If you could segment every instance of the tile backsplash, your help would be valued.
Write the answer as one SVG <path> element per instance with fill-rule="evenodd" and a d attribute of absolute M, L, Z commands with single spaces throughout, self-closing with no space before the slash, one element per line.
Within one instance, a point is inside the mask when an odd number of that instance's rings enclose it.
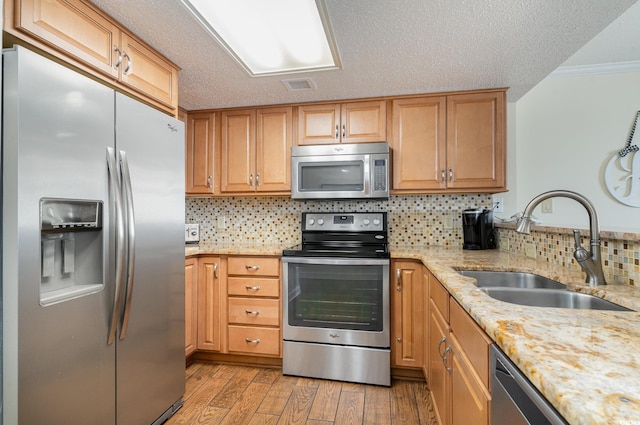
<path fill-rule="evenodd" d="M 186 222 L 200 223 L 200 242 L 204 244 L 251 244 L 262 243 L 288 247 L 300 243 L 301 212 L 312 212 L 388 211 L 389 238 L 390 246 L 424 246 L 428 245 L 462 247 L 463 239 L 461 212 L 467 208 L 490 208 L 493 198 L 488 194 L 444 194 L 440 195 L 392 195 L 388 200 L 370 201 L 296 201 L 284 196 L 250 197 L 186 198 Z M 537 258 L 551 263 L 580 270 L 579 266 L 573 258 L 573 238 L 570 230 L 562 231 L 555 229 L 532 231 L 531 235 L 518 234 L 513 229 L 500 227 L 496 229 L 498 243 L 508 244 L 508 250 L 525 255 L 525 246 L 533 244 Z M 607 281 L 633 285 L 640 283 L 640 236 L 632 240 L 612 239 L 602 239 L 603 265 Z M 583 246 L 588 247 L 588 241 L 583 238 Z"/>
<path fill-rule="evenodd" d="M 368 201 L 296 201 L 284 196 L 256 197 L 186 198 L 186 222 L 200 223 L 200 243 L 218 244 L 235 242 L 252 244 L 258 242 L 288 246 L 293 246 L 300 242 L 301 212 L 321 212 L 382 211 L 388 212 L 388 221 L 390 245 L 421 245 L 462 246 L 462 235 L 461 212 L 467 208 L 488 208 L 491 204 L 491 195 L 483 194 L 465 194 L 461 195 L 413 195 L 391 196 L 388 200 Z"/>

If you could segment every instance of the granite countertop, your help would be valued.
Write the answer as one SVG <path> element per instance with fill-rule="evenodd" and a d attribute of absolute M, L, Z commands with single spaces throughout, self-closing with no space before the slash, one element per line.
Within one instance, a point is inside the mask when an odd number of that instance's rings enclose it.
<path fill-rule="evenodd" d="M 414 258 L 423 262 L 485 331 L 523 372 L 538 389 L 564 417 L 572 425 L 593 424 L 640 425 L 640 311 L 640 289 L 625 285 L 610 284 L 604 287 L 590 288 L 584 284 L 584 275 L 546 263 L 501 251 L 466 251 L 459 249 L 436 247 L 426 248 L 409 247 L 393 249 L 392 258 Z M 568 289 L 596 295 L 637 311 L 631 312 L 600 311 L 523 306 L 499 301 L 490 297 L 476 287 L 475 279 L 457 274 L 456 269 L 521 271 L 532 272 L 568 284 Z"/>
<path fill-rule="evenodd" d="M 459 248 L 406 246 L 391 248 L 392 258 L 420 260 L 426 265 L 471 316 L 510 358 L 571 425 L 597 424 L 640 425 L 640 289 L 630 286 L 611 283 L 607 286 L 592 288 L 584 284 L 584 274 L 566 269 L 546 262 L 496 250 L 466 251 Z M 478 289 L 473 278 L 462 276 L 455 271 L 460 269 L 475 270 L 498 270 L 532 272 L 567 284 L 569 290 L 592 294 L 636 311 L 630 312 L 602 311 L 523 306 L 504 302 L 494 299 Z M 185 256 L 204 255 L 280 255 L 288 246 L 253 244 L 212 245 L 186 245 Z"/>

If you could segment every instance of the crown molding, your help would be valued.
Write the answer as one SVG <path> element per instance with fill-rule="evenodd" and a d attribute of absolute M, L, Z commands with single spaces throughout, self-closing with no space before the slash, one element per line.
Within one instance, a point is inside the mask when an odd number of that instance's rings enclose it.
<path fill-rule="evenodd" d="M 587 65 L 565 66 L 561 66 L 551 73 L 550 72 L 549 77 L 567 77 L 582 76 L 606 74 L 633 72 L 640 72 L 640 60 L 638 61 L 631 61 L 599 64 Z"/>

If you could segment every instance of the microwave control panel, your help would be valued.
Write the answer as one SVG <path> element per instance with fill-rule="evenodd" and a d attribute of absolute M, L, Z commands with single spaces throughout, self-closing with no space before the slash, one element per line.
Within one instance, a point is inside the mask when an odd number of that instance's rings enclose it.
<path fill-rule="evenodd" d="M 374 191 L 387 191 L 387 164 L 385 159 L 374 159 L 374 165 L 373 183 Z"/>

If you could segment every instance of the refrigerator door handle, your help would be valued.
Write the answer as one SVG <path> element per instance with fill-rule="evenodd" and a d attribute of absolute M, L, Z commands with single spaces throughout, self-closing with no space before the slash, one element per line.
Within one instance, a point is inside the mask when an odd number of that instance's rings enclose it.
<path fill-rule="evenodd" d="M 126 200 L 126 217 L 128 231 L 127 250 L 128 254 L 127 265 L 127 273 L 126 294 L 124 308 L 124 313 L 119 338 L 122 340 L 126 338 L 130 316 L 134 283 L 135 259 L 135 222 L 133 198 L 131 180 L 126 152 L 124 151 L 119 151 L 123 186 L 123 193 Z"/>
<path fill-rule="evenodd" d="M 113 200 L 115 205 L 116 241 L 116 270 L 114 294 L 114 298 L 107 343 L 109 345 L 114 343 L 116 336 L 119 318 L 119 314 L 121 310 L 123 286 L 126 272 L 125 263 L 125 245 L 126 233 L 122 201 L 122 196 L 120 180 L 116 160 L 114 148 L 107 147 L 107 165 L 110 183 L 113 193 Z"/>

